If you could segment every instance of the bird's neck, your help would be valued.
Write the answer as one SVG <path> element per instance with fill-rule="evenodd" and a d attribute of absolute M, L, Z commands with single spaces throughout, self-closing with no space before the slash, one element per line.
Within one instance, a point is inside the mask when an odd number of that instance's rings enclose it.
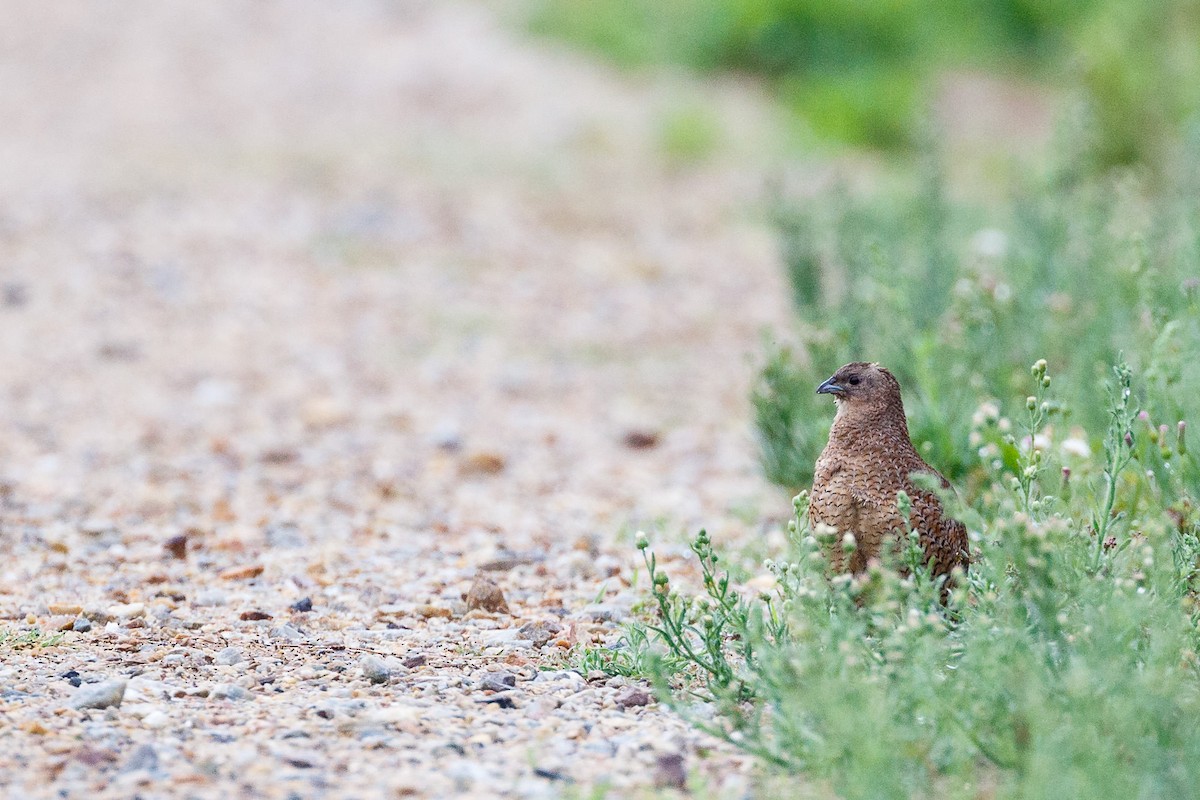
<path fill-rule="evenodd" d="M 830 440 L 854 441 L 860 445 L 873 440 L 877 440 L 893 448 L 902 442 L 912 446 L 902 405 L 896 404 L 884 404 L 872 405 L 842 402 L 838 406 L 837 412 L 830 433 Z"/>

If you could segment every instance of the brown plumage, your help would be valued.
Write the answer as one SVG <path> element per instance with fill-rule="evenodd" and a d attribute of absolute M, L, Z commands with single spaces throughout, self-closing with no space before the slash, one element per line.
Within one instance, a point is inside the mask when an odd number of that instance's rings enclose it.
<path fill-rule="evenodd" d="M 878 558 L 884 545 L 899 546 L 905 524 L 897 506 L 897 493 L 903 489 L 911 499 L 911 525 L 918 533 L 927 560 L 932 559 L 934 576 L 948 575 L 955 566 L 968 569 L 968 540 L 964 525 L 946 515 L 936 495 L 915 485 L 909 476 L 915 472 L 930 473 L 948 487 L 948 481 L 921 458 L 910 442 L 898 380 L 887 370 L 873 363 L 855 362 L 842 367 L 816 391 L 834 395 L 837 410 L 827 445 L 817 461 L 809 511 L 811 524 L 824 523 L 854 536 L 856 548 L 847 562 L 841 546 L 833 547 L 830 556 L 834 572 L 861 573 L 872 559 Z"/>

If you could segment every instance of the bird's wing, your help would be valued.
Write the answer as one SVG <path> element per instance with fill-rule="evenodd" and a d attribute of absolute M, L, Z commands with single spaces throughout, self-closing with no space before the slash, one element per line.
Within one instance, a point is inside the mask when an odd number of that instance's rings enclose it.
<path fill-rule="evenodd" d="M 911 525 L 919 532 L 921 543 L 927 558 L 933 558 L 933 575 L 947 574 L 956 566 L 967 568 L 968 541 L 966 528 L 962 523 L 946 514 L 940 500 L 935 493 L 913 485 L 908 491 L 912 501 Z M 950 485 L 937 471 L 927 470 L 940 480 L 945 487 Z"/>

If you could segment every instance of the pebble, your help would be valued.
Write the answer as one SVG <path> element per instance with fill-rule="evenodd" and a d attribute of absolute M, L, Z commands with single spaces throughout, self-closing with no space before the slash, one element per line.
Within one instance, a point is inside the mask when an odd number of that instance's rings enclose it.
<path fill-rule="evenodd" d="M 119 707 L 123 700 L 128 681 L 124 680 L 109 680 L 98 683 L 81 686 L 70 699 L 69 704 L 72 708 L 81 709 L 102 709 Z"/>
<path fill-rule="evenodd" d="M 146 743 L 137 747 L 130 756 L 123 768 L 123 771 L 129 771 L 144 770 L 148 772 L 153 772 L 157 770 L 159 765 L 158 753 L 152 744 Z"/>
<path fill-rule="evenodd" d="M 509 571 L 519 566 L 541 563 L 545 558 L 544 554 L 532 552 L 524 553 L 518 553 L 503 551 L 498 553 L 491 559 L 480 563 L 478 567 L 479 571 Z"/>
<path fill-rule="evenodd" d="M 192 600 L 193 604 L 200 607 L 209 607 L 222 606 L 227 603 L 227 596 L 225 592 L 215 589 L 206 589 L 196 593 Z"/>
<path fill-rule="evenodd" d="M 170 717 L 165 713 L 158 710 L 154 710 L 145 715 L 142 719 L 143 726 L 154 730 L 162 729 L 168 726 L 170 722 Z"/>
<path fill-rule="evenodd" d="M 359 665 L 365 678 L 372 683 L 380 684 L 385 683 L 391 678 L 391 671 L 387 664 L 380 657 L 373 655 L 364 655 L 359 661 Z"/>
<path fill-rule="evenodd" d="M 487 672 L 478 680 L 478 685 L 481 690 L 490 690 L 496 692 L 503 692 L 516 686 L 517 677 L 510 672 L 504 671 Z"/>
<path fill-rule="evenodd" d="M 235 701 L 247 700 L 252 698 L 252 694 L 244 688 L 235 684 L 227 683 L 219 684 L 211 689 L 208 694 L 209 699 L 227 699 Z"/>
<path fill-rule="evenodd" d="M 538 672 L 534 680 L 535 683 L 550 682 L 560 683 L 565 685 L 576 691 L 582 690 L 586 687 L 587 683 L 583 676 L 579 673 L 573 670 L 547 670 Z"/>
<path fill-rule="evenodd" d="M 175 559 L 180 560 L 186 560 L 188 539 L 187 535 L 174 535 L 164 541 L 163 546 L 168 555 Z"/>
<path fill-rule="evenodd" d="M 631 707 L 646 706 L 652 702 L 652 696 L 642 688 L 637 686 L 630 685 L 622 688 L 618 691 L 614 700 L 615 704 L 622 709 L 626 709 Z"/>
<path fill-rule="evenodd" d="M 502 590 L 497 584 L 483 577 L 477 577 L 464 598 L 468 609 L 478 609 L 494 613 L 511 613 Z"/>
<path fill-rule="evenodd" d="M 296 612 L 305 613 L 313 611 L 313 603 L 310 597 L 304 597 L 289 606 L 289 609 Z"/>
<path fill-rule="evenodd" d="M 223 648 L 214 658 L 214 663 L 219 665 L 230 666 L 236 665 L 244 660 L 244 655 L 241 649 L 234 646 Z"/>
<path fill-rule="evenodd" d="M 533 649 L 533 642 L 527 639 L 520 638 L 518 631 L 514 629 L 500 629 L 480 632 L 480 638 L 486 646 L 500 648 L 506 650 Z"/>
<path fill-rule="evenodd" d="M 585 619 L 600 622 L 620 622 L 627 618 L 628 614 L 626 609 L 613 604 L 598 603 L 589 605 L 576 614 L 572 614 L 572 618 Z"/>
<path fill-rule="evenodd" d="M 442 421 L 434 428 L 430 437 L 433 444 L 440 449 L 448 451 L 456 451 L 462 447 L 462 438 L 457 423 L 450 421 Z"/>
<path fill-rule="evenodd" d="M 655 785 L 661 788 L 671 788 L 686 790 L 687 786 L 687 774 L 683 755 L 676 753 L 662 755 L 657 758 L 655 768 Z"/>
<path fill-rule="evenodd" d="M 92 622 L 85 617 L 78 617 L 72 624 L 72 630 L 78 632 L 84 633 L 92 630 Z"/>
<path fill-rule="evenodd" d="M 520 638 L 530 640 L 535 647 L 542 647 L 563 630 L 563 626 L 558 622 L 547 620 L 527 623 L 520 628 L 518 632 Z"/>
<path fill-rule="evenodd" d="M 145 611 L 145 607 L 144 603 L 136 602 L 135 603 L 119 604 L 111 606 L 107 609 L 107 614 L 111 617 L 122 619 L 127 619 L 141 616 Z"/>
<path fill-rule="evenodd" d="M 246 580 L 258 577 L 264 572 L 264 566 L 259 564 L 248 565 L 228 568 L 219 573 L 218 577 L 227 580 Z"/>
<path fill-rule="evenodd" d="M 507 464 L 506 458 L 501 454 L 493 452 L 482 451 L 468 455 L 460 465 L 460 474 L 468 477 L 473 476 L 495 475 L 503 471 Z"/>
<path fill-rule="evenodd" d="M 82 613 L 83 609 L 81 605 L 69 603 L 48 603 L 48 611 L 53 615 L 62 615 L 77 616 Z"/>
<path fill-rule="evenodd" d="M 292 641 L 302 641 L 306 638 L 303 633 L 289 624 L 286 623 L 271 629 L 270 633 L 271 637 Z"/>

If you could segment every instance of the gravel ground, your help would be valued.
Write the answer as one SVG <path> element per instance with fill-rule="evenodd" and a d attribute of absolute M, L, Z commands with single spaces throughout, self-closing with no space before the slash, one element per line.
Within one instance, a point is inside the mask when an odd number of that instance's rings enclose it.
<path fill-rule="evenodd" d="M 682 534 L 706 524 L 718 539 L 769 545 L 789 502 L 758 475 L 746 397 L 765 326 L 787 326 L 786 296 L 770 234 L 755 218 L 767 170 L 769 111 L 753 90 L 680 78 L 627 79 L 549 45 L 523 40 L 504 6 L 445 2 L 59 3 L 8 2 L 0 49 L 0 437 L 0 788 L 11 797 L 553 797 L 607 784 L 615 797 L 690 787 L 723 798 L 752 791 L 750 764 L 658 707 L 638 684 L 571 671 L 572 649 L 614 642 L 639 597 L 632 530 L 653 530 L 665 555 L 684 553 Z M 673 164 L 656 145 L 664 118 L 681 104 L 710 108 L 726 127 L 716 155 L 696 166 Z"/>

